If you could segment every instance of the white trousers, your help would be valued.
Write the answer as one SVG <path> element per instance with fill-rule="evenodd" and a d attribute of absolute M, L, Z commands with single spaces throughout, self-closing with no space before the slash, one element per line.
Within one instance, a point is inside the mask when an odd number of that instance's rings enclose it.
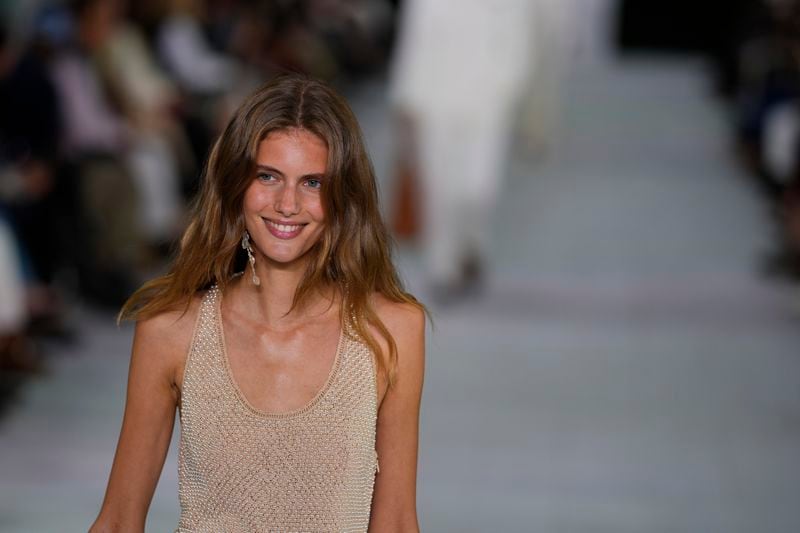
<path fill-rule="evenodd" d="M 416 121 L 419 171 L 424 206 L 422 223 L 425 260 L 430 281 L 446 283 L 458 279 L 462 260 L 471 252 L 483 257 L 490 235 L 491 214 L 505 173 L 510 134 L 510 118 L 508 112 L 499 110 L 493 113 L 484 111 L 479 118 L 473 114 L 439 116 L 429 113 L 418 116 Z"/>

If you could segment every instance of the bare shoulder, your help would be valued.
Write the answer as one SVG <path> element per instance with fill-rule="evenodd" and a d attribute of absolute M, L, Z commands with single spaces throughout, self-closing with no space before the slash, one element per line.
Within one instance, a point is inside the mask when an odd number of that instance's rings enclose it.
<path fill-rule="evenodd" d="M 176 309 L 161 312 L 154 316 L 138 320 L 136 324 L 136 337 L 143 341 L 157 342 L 168 345 L 181 345 L 191 338 L 192 331 L 198 314 L 202 296 L 198 294 L 191 299 L 188 309 Z"/>
<path fill-rule="evenodd" d="M 191 299 L 188 309 L 179 309 L 164 311 L 148 318 L 137 320 L 134 336 L 133 356 L 147 359 L 149 363 L 160 368 L 175 389 L 178 394 L 182 387 L 181 381 L 201 303 L 204 292 L 200 292 Z"/>
<path fill-rule="evenodd" d="M 373 308 L 380 319 L 384 324 L 395 339 L 396 343 L 404 339 L 412 339 L 424 334 L 425 324 L 425 313 L 421 308 L 410 303 L 392 301 L 381 294 L 375 293 L 372 297 Z"/>
<path fill-rule="evenodd" d="M 396 345 L 397 351 L 397 385 L 411 397 L 418 396 L 422 384 L 425 362 L 425 335 L 426 317 L 424 312 L 421 308 L 410 303 L 392 301 L 384 296 L 376 293 L 372 297 L 373 309 L 392 337 Z M 378 375 L 379 407 L 383 407 L 384 401 L 390 394 L 387 379 L 382 375 Z M 377 331 L 373 331 L 375 337 L 384 353 L 388 353 L 388 343 Z M 396 386 L 394 396 L 399 392 Z"/>

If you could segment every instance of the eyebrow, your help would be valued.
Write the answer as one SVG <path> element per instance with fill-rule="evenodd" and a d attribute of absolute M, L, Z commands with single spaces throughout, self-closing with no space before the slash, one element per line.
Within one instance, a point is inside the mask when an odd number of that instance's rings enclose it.
<path fill-rule="evenodd" d="M 279 169 L 266 165 L 259 164 L 255 166 L 257 171 L 265 171 L 270 172 L 284 176 L 284 173 L 279 170 Z M 302 179 L 312 178 L 315 179 L 323 179 L 326 177 L 326 173 L 313 173 L 301 176 Z"/>

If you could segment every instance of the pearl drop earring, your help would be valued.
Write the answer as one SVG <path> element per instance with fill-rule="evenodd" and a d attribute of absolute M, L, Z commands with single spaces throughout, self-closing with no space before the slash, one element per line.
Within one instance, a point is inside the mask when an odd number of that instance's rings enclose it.
<path fill-rule="evenodd" d="M 248 257 L 249 262 L 252 268 L 252 280 L 255 285 L 258 286 L 260 285 L 260 280 L 256 274 L 255 265 L 255 260 L 250 243 L 250 238 L 249 233 L 245 230 L 241 243 L 242 248 L 246 250 Z"/>

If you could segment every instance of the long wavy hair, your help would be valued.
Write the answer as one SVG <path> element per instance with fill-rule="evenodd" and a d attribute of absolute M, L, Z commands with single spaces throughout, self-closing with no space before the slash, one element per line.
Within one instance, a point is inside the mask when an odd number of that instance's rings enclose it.
<path fill-rule="evenodd" d="M 163 311 L 188 308 L 195 293 L 216 284 L 223 290 L 235 272 L 245 263 L 240 243 L 244 232 L 243 197 L 255 176 L 256 156 L 259 144 L 269 133 L 278 130 L 303 129 L 323 139 L 328 147 L 327 178 L 323 183 L 322 196 L 326 219 L 323 234 L 311 250 L 307 267 L 294 295 L 292 309 L 298 308 L 319 287 L 333 284 L 342 294 L 342 326 L 350 325 L 373 352 L 378 371 L 383 373 L 391 386 L 396 381 L 397 345 L 370 303 L 370 295 L 376 291 L 391 301 L 411 304 L 428 313 L 426 308 L 404 289 L 392 261 L 392 241 L 380 213 L 375 175 L 355 116 L 343 98 L 323 82 L 293 74 L 276 77 L 251 95 L 235 113 L 211 149 L 203 174 L 199 191 L 191 204 L 190 217 L 175 258 L 166 274 L 145 283 L 122 306 L 117 321 L 149 318 Z M 389 345 L 385 354 L 368 328 L 371 324 Z"/>

